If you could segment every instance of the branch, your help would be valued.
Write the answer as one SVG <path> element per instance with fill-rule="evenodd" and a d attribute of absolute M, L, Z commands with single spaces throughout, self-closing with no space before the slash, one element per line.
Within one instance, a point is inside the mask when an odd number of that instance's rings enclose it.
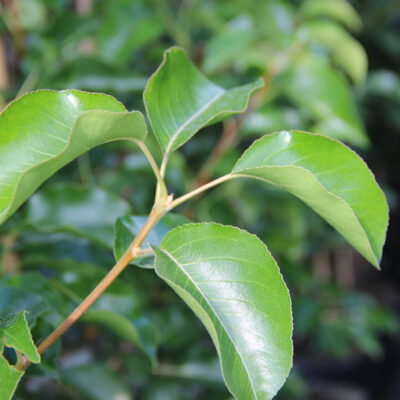
<path fill-rule="evenodd" d="M 142 151 L 148 160 L 150 164 L 157 179 L 156 202 L 157 202 L 161 199 L 167 199 L 168 195 L 168 192 L 165 184 L 164 177 L 165 170 L 159 170 L 158 166 L 153 157 L 151 153 L 147 147 L 144 142 L 139 141 L 135 141 Z"/>
<path fill-rule="evenodd" d="M 64 322 L 53 331 L 38 347 L 39 354 L 43 354 L 51 345 L 75 323 L 100 296 L 121 273 L 133 259 L 141 255 L 140 247 L 147 236 L 152 229 L 165 213 L 168 206 L 168 204 L 160 205 L 156 203 L 141 230 L 122 257 L 95 288 L 86 298 L 67 318 Z M 17 365 L 19 370 L 25 370 L 30 364 L 29 360 L 25 359 Z"/>
<path fill-rule="evenodd" d="M 230 174 L 226 174 L 228 175 L 223 176 L 208 183 L 182 196 L 171 202 L 171 203 L 168 208 L 168 212 L 169 211 L 173 208 L 192 198 L 213 187 L 219 184 L 230 180 L 234 178 L 234 176 Z"/>

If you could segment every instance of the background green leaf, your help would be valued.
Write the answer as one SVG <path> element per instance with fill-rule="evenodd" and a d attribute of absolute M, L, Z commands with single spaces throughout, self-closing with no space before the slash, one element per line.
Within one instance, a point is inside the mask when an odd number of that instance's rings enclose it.
<path fill-rule="evenodd" d="M 44 189 L 32 196 L 27 205 L 27 222 L 34 227 L 37 231 L 46 233 L 65 232 L 74 234 L 94 240 L 107 247 L 111 248 L 113 241 L 113 223 L 119 217 L 129 212 L 130 208 L 129 204 L 119 196 L 98 187 L 88 185 L 84 186 L 79 186 L 69 183 L 58 183 L 46 186 Z"/>
<path fill-rule="evenodd" d="M 211 224 L 188 224 L 170 231 L 163 240 L 159 249 L 155 248 L 156 256 L 155 268 L 159 276 L 167 282 L 198 316 L 209 331 L 221 360 L 223 376 L 229 389 L 238 400 L 253 400 L 271 399 L 284 383 L 292 363 L 292 353 L 291 334 L 292 330 L 291 309 L 289 294 L 276 264 L 266 247 L 257 237 L 237 228 L 210 223 Z"/>
<path fill-rule="evenodd" d="M 75 389 L 75 391 L 84 396 L 85 399 L 94 400 L 108 400 L 112 399 L 125 400 L 132 400 L 133 398 L 128 386 L 125 384 L 120 375 L 111 370 L 106 366 L 99 364 L 89 364 L 87 365 L 79 366 L 63 369 L 61 372 L 62 381 Z"/>
<path fill-rule="evenodd" d="M 351 4 L 344 0 L 321 1 L 319 0 L 305 0 L 301 7 L 301 13 L 305 18 L 320 17 L 327 17 L 335 19 L 355 31 L 360 30 L 362 26 L 362 21 L 356 10 L 355 10 Z"/>
<path fill-rule="evenodd" d="M 150 325 L 148 321 L 143 318 L 134 320 L 131 320 L 124 316 L 109 310 L 91 310 L 86 313 L 83 318 L 83 321 L 100 324 L 107 327 L 117 334 L 123 339 L 130 341 L 141 349 L 149 358 L 154 366 L 156 362 L 156 354 L 157 334 L 154 327 Z"/>
<path fill-rule="evenodd" d="M 298 106 L 308 111 L 316 124 L 312 128 L 312 132 L 322 132 L 326 135 L 349 143 L 361 147 L 367 147 L 369 143 L 355 103 L 353 95 L 345 79 L 340 72 L 333 69 L 326 61 L 312 57 L 309 54 L 299 57 L 292 69 L 283 75 L 281 79 L 284 93 Z M 323 86 L 320 82 L 324 82 Z"/>
<path fill-rule="evenodd" d="M 306 24 L 298 31 L 301 38 L 324 47 L 328 49 L 331 54 L 333 61 L 347 73 L 356 84 L 362 84 L 365 80 L 368 67 L 368 62 L 366 53 L 362 45 L 349 34 L 346 30 L 336 23 L 331 23 L 327 21 L 316 21 L 312 21 Z"/>

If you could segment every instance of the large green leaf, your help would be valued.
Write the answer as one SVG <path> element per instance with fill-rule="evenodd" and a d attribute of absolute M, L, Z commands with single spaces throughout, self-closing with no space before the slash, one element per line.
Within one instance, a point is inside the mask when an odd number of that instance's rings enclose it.
<path fill-rule="evenodd" d="M 238 400 L 262 400 L 271 399 L 283 384 L 286 378 L 292 362 L 292 345 L 291 340 L 292 328 L 291 307 L 289 294 L 276 264 L 265 245 L 255 236 L 233 227 L 212 223 L 208 224 L 191 224 L 176 228 L 167 234 L 156 253 L 155 269 L 158 275 L 168 283 L 199 317 L 209 331 L 220 357 L 224 379 L 229 389 Z"/>
<path fill-rule="evenodd" d="M 113 241 L 113 223 L 119 217 L 129 212 L 130 208 L 127 202 L 113 193 L 106 191 L 99 187 L 91 186 L 79 186 L 69 183 L 59 183 L 55 184 L 47 185 L 44 189 L 32 196 L 27 205 L 27 222 L 40 232 L 50 233 L 59 232 L 65 232 L 74 234 L 94 240 L 105 246 L 111 248 Z"/>
<path fill-rule="evenodd" d="M 13 213 L 44 181 L 62 167 L 83 153 L 98 145 L 118 139 L 144 140 L 147 132 L 143 115 L 138 112 L 127 112 L 122 104 L 110 96 L 73 90 L 55 91 L 44 90 L 31 93 L 21 97 L 9 105 L 0 116 L 0 223 Z"/>
<path fill-rule="evenodd" d="M 301 108 L 310 112 L 317 123 L 312 130 L 315 132 L 324 132 L 325 135 L 362 147 L 368 146 L 369 142 L 367 137 L 348 83 L 340 73 L 332 68 L 329 64 L 310 55 L 304 55 L 298 59 L 296 64 L 282 77 L 283 89 L 286 94 Z"/>
<path fill-rule="evenodd" d="M 0 342 L 4 342 L 9 347 L 11 347 L 25 355 L 31 361 L 35 363 L 40 363 L 40 357 L 33 342 L 32 338 L 25 316 L 25 312 L 22 311 L 17 314 L 4 319 L 0 319 Z"/>
<path fill-rule="evenodd" d="M 158 69 L 149 80 L 144 93 L 144 101 L 149 119 L 154 132 L 163 150 L 167 153 L 171 153 L 185 143 L 199 130 L 205 126 L 222 120 L 232 115 L 242 112 L 246 109 L 249 97 L 253 91 L 262 86 L 262 80 L 228 90 L 226 90 L 210 81 L 196 69 L 183 50 L 177 47 L 173 47 L 165 52 L 163 61 Z"/>
<path fill-rule="evenodd" d="M 298 131 L 285 131 L 265 136 L 253 144 L 238 161 L 232 172 L 233 176 L 254 177 L 284 188 L 302 200 L 311 207 L 338 231 L 372 264 L 378 267 L 382 252 L 388 221 L 388 209 L 385 197 L 376 182 L 373 175 L 360 157 L 341 143 L 326 137 Z"/>

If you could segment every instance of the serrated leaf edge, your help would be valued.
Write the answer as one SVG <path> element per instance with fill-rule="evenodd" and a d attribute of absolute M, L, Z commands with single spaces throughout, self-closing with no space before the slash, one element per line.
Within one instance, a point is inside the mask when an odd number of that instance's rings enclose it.
<path fill-rule="evenodd" d="M 293 345 L 293 318 L 292 303 L 289 288 L 288 288 L 281 272 L 278 264 L 266 245 L 258 236 L 243 229 L 230 225 L 226 225 L 213 222 L 205 222 L 201 223 L 191 223 L 178 226 L 167 233 L 163 239 L 158 249 L 164 253 L 172 261 L 177 264 L 187 277 L 187 274 L 174 257 L 162 248 L 163 243 L 168 235 L 185 228 L 185 226 L 215 226 L 226 227 L 239 232 L 244 233 L 253 237 L 263 246 L 274 262 L 280 276 L 288 294 L 290 309 L 291 331 L 291 342 Z M 254 395 L 254 399 L 257 400 L 257 395 L 255 390 L 249 373 L 240 353 L 237 348 L 230 335 L 210 304 L 209 303 L 205 296 L 203 296 L 208 305 L 214 312 L 238 353 L 246 372 Z M 214 345 L 216 345 L 219 356 L 219 361 L 224 381 L 230 390 L 230 386 L 227 381 L 225 376 L 225 372 L 222 365 L 222 361 L 219 347 L 219 343 Z M 177 286 L 184 291 L 198 304 L 198 303 L 186 289 L 167 279 L 158 274 L 156 267 L 155 270 L 158 276 L 173 284 L 170 286 Z M 292 344 L 290 357 L 291 359 L 291 364 L 285 377 L 285 381 L 289 375 L 290 371 L 293 366 L 293 346 Z M 196 287 L 201 294 L 202 292 L 189 276 L 188 276 L 190 280 Z M 156 266 L 156 261 L 157 255 L 155 255 L 155 264 Z"/>
<path fill-rule="evenodd" d="M 26 319 L 26 315 L 28 312 L 26 311 L 22 311 L 24 324 L 28 333 L 29 338 L 31 342 L 37 357 L 35 360 L 31 358 L 30 358 L 24 353 L 23 353 L 31 362 L 36 364 L 39 363 L 40 363 L 41 359 L 40 355 L 37 350 L 36 346 L 34 344 L 33 338 Z M 18 351 L 23 352 L 15 347 L 15 346 L 6 344 L 8 345 L 6 346 L 9 347 L 13 348 L 16 352 Z M 3 347 L 4 345 L 6 340 L 3 336 Z M 19 314 L 18 312 L 17 315 Z"/>

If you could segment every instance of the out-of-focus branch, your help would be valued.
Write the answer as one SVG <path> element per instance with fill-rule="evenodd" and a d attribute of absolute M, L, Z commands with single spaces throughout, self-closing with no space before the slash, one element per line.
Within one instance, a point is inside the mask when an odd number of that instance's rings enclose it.
<path fill-rule="evenodd" d="M 0 38 L 0 90 L 8 90 L 10 86 L 10 80 L 7 63 L 7 57 L 4 39 L 1 35 Z"/>
<path fill-rule="evenodd" d="M 76 13 L 80 16 L 86 16 L 91 14 L 93 7 L 93 0 L 75 0 L 75 9 Z"/>

